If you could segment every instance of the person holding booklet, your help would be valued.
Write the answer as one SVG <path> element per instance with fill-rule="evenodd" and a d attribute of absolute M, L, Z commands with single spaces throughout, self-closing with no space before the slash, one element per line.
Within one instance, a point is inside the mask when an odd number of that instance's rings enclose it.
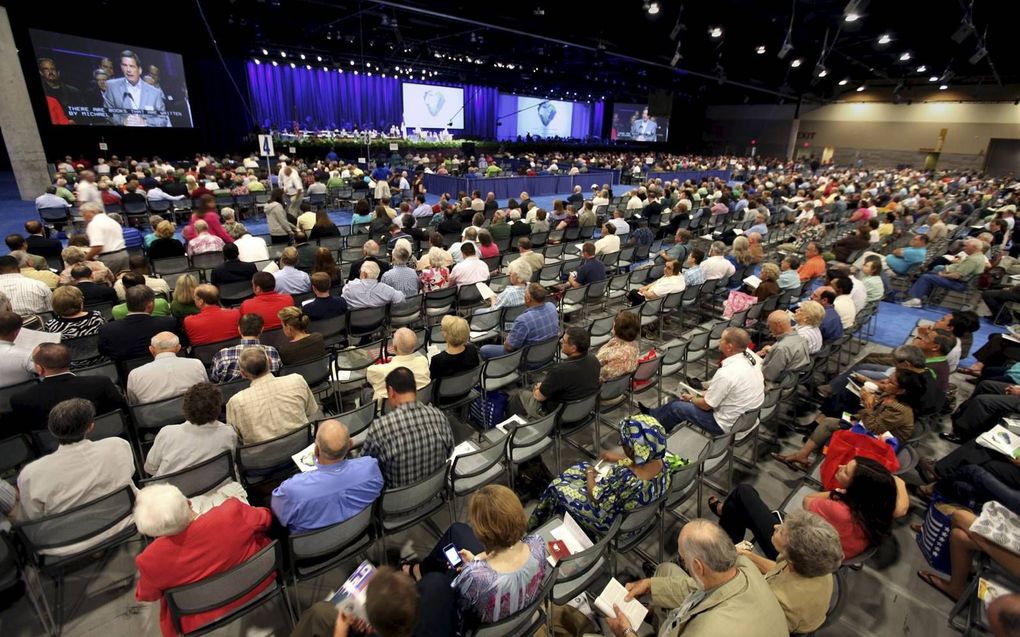
<path fill-rule="evenodd" d="M 919 487 L 918 491 L 922 498 L 930 498 L 936 492 L 949 499 L 964 505 L 973 504 L 976 511 L 986 502 L 995 500 L 1020 516 L 1020 461 L 1004 454 L 1000 450 L 988 448 L 975 439 L 965 443 L 938 461 L 924 457 L 918 464 L 918 473 L 926 484 Z"/>
<path fill-rule="evenodd" d="M 694 519 L 681 529 L 678 540 L 679 555 L 686 571 L 674 562 L 660 563 L 652 577 L 627 584 L 627 601 L 650 594 L 651 606 L 668 611 L 661 622 L 658 637 L 718 637 L 723 634 L 744 637 L 786 637 L 789 633 L 784 612 L 758 567 L 747 557 L 738 554 L 729 536 L 716 523 L 703 519 Z M 606 622 L 615 637 L 636 637 L 637 633 L 625 615 L 616 606 L 616 618 L 608 618 Z"/>
<path fill-rule="evenodd" d="M 598 534 L 606 534 L 618 515 L 659 499 L 669 489 L 669 473 L 663 461 L 666 451 L 666 434 L 661 425 L 652 416 L 637 415 L 624 418 L 618 425 L 619 438 L 623 453 L 603 452 L 601 465 L 609 465 L 604 472 L 589 462 L 583 462 L 567 469 L 551 482 L 543 494 L 529 521 L 529 528 L 536 529 L 554 514 L 569 513 L 582 527 Z"/>
<path fill-rule="evenodd" d="M 549 566 L 545 541 L 538 535 L 526 535 L 527 521 L 520 500 L 514 492 L 502 485 L 487 485 L 471 496 L 468 514 L 469 524 L 455 523 L 445 532 L 431 552 L 420 563 L 409 561 L 402 568 L 417 581 L 436 573 L 444 575 L 457 594 L 466 625 L 497 622 L 533 603 Z"/>

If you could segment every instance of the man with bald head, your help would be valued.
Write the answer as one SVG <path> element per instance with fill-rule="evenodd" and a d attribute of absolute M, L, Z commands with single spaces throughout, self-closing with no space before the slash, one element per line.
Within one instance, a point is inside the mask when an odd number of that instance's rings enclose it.
<path fill-rule="evenodd" d="M 368 240 L 362 247 L 363 258 L 352 262 L 348 277 L 348 282 L 352 282 L 361 278 L 361 266 L 366 262 L 374 262 L 378 267 L 380 275 L 388 270 L 390 266 L 385 260 L 378 258 L 379 248 L 379 244 L 373 240 Z"/>
<path fill-rule="evenodd" d="M 722 360 L 719 368 L 708 384 L 708 390 L 702 395 L 681 393 L 678 399 L 654 409 L 639 405 L 642 413 L 652 414 L 669 432 L 682 422 L 690 422 L 712 435 L 728 434 L 739 417 L 747 411 L 760 407 L 764 399 L 764 383 L 761 358 L 747 349 L 750 342 L 750 335 L 743 328 L 729 327 L 722 332 L 719 346 Z"/>
<path fill-rule="evenodd" d="M 380 363 L 367 368 L 366 377 L 371 386 L 373 400 L 384 400 L 387 396 L 385 379 L 389 372 L 399 367 L 404 367 L 410 370 L 414 375 L 417 388 L 420 389 L 430 382 L 430 370 L 428 358 L 417 352 L 417 338 L 413 330 L 404 327 L 395 331 L 392 338 L 393 355 L 388 363 Z"/>
<path fill-rule="evenodd" d="M 322 528 L 345 521 L 360 513 L 377 499 L 383 487 L 383 478 L 376 459 L 372 457 L 348 458 L 351 442 L 346 425 L 330 418 L 320 423 L 317 429 L 313 454 L 314 470 L 300 473 L 286 480 L 272 492 L 271 507 L 277 519 L 293 534 Z"/>
<path fill-rule="evenodd" d="M 149 351 L 155 360 L 131 371 L 127 380 L 127 391 L 128 399 L 131 404 L 142 404 L 166 399 L 182 395 L 195 384 L 208 381 L 204 363 L 197 359 L 177 357 L 181 347 L 179 336 L 171 332 L 165 331 L 157 334 L 151 338 Z"/>
<path fill-rule="evenodd" d="M 775 338 L 775 342 L 762 348 L 758 353 L 763 357 L 762 374 L 765 380 L 769 382 L 778 382 L 786 372 L 796 373 L 806 368 L 812 363 L 807 341 L 792 328 L 790 316 L 786 310 L 777 310 L 768 315 L 767 324 L 770 334 Z"/>
<path fill-rule="evenodd" d="M 717 523 L 703 519 L 695 519 L 682 527 L 678 540 L 679 554 L 686 570 L 673 562 L 659 564 L 653 577 L 627 584 L 627 601 L 650 594 L 651 606 L 669 611 L 660 625 L 659 637 L 712 637 L 722 634 L 739 635 L 743 637 L 786 637 L 789 633 L 785 614 L 763 575 L 749 558 L 738 554 L 731 539 Z M 618 612 L 615 619 L 606 620 L 615 637 L 630 637 L 636 634 L 624 614 Z"/>

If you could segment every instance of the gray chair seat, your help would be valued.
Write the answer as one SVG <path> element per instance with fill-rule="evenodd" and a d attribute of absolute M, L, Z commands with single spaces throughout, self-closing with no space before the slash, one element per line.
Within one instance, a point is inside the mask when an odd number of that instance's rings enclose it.
<path fill-rule="evenodd" d="M 497 463 L 481 474 L 467 478 L 458 478 L 453 481 L 454 494 L 459 495 L 469 493 L 482 486 L 492 481 L 498 476 L 505 473 L 506 469 L 502 463 Z"/>

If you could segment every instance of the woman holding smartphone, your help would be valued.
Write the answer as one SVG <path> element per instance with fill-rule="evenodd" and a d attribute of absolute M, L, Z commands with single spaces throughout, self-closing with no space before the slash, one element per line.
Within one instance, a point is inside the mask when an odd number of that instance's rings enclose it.
<path fill-rule="evenodd" d="M 527 521 L 519 499 L 514 492 L 502 485 L 488 485 L 472 495 L 469 506 L 469 524 L 455 523 L 449 528 L 429 555 L 419 563 L 405 563 L 402 568 L 416 580 L 429 573 L 444 573 L 448 575 L 459 599 L 467 624 L 488 623 L 499 621 L 525 607 L 533 601 L 548 568 L 546 542 L 538 535 L 526 535 Z"/>

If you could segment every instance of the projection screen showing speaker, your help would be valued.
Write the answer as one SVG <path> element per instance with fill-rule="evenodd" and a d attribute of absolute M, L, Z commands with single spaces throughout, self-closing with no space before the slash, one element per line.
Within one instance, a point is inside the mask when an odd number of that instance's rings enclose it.
<path fill-rule="evenodd" d="M 518 97 L 517 106 L 517 135 L 524 136 L 529 134 L 533 137 L 556 137 L 569 138 L 571 134 L 573 103 L 565 101 L 556 101 L 530 97 Z"/>
<path fill-rule="evenodd" d="M 464 92 L 462 88 L 404 83 L 402 87 L 404 124 L 409 130 L 414 128 L 459 130 L 464 128 Z"/>

